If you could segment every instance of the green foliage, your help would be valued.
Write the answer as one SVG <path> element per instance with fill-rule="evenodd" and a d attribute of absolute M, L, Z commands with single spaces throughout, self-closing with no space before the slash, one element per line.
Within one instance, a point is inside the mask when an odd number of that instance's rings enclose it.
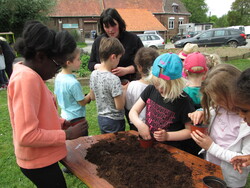
<path fill-rule="evenodd" d="M 213 27 L 217 28 L 224 27 L 228 27 L 229 25 L 227 17 L 228 19 L 228 15 L 223 15 L 222 17 L 218 18 L 215 22 Z"/>
<path fill-rule="evenodd" d="M 231 11 L 229 11 L 228 16 L 228 21 L 231 26 L 234 25 L 250 25 L 250 18 L 249 20 L 250 14 L 250 1 L 248 0 L 235 0 L 232 5 Z"/>
<path fill-rule="evenodd" d="M 86 47 L 88 45 L 86 43 L 82 42 L 77 42 L 77 47 L 82 48 Z"/>
<path fill-rule="evenodd" d="M 48 19 L 47 15 L 48 15 L 54 6 L 55 6 L 56 0 L 0 0 L 0 30 L 1 32 L 10 31 L 14 32 L 16 36 L 20 36 L 21 33 L 25 22 L 29 20 L 34 20 L 47 21 Z"/>
<path fill-rule="evenodd" d="M 80 33 L 80 31 L 76 29 L 72 29 L 74 30 L 70 30 L 70 33 L 74 38 L 76 42 L 79 42 L 80 38 L 81 38 Z"/>
<path fill-rule="evenodd" d="M 192 23 L 203 23 L 208 21 L 208 19 L 206 13 L 208 12 L 208 8 L 206 2 L 205 4 L 205 0 L 181 0 L 187 9 L 187 11 L 191 13 L 191 16 L 189 22 Z"/>
<path fill-rule="evenodd" d="M 86 54 L 82 54 L 84 55 L 81 55 L 81 58 L 80 56 L 82 64 L 81 65 L 80 70 L 77 71 L 78 75 L 78 76 L 83 77 L 89 76 L 91 72 L 90 72 L 88 68 L 88 64 L 90 57 L 90 56 Z"/>

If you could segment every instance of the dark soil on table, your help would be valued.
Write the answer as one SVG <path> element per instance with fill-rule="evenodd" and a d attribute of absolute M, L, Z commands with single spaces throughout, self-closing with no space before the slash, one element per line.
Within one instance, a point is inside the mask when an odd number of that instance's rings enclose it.
<path fill-rule="evenodd" d="M 98 176 L 105 179 L 116 188 L 185 188 L 189 188 L 193 187 L 192 176 L 192 171 L 186 166 L 182 162 L 178 162 L 167 150 L 159 147 L 154 147 L 145 149 L 140 147 L 137 136 L 133 136 L 122 133 L 118 133 L 115 140 L 102 140 L 88 148 L 86 159 L 92 163 L 97 165 Z"/>

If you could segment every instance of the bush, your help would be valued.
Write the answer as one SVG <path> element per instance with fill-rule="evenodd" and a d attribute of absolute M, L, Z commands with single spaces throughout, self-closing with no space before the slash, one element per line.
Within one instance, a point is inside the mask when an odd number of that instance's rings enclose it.
<path fill-rule="evenodd" d="M 80 68 L 77 72 L 79 77 L 84 77 L 89 76 L 91 72 L 89 71 L 88 66 L 88 62 L 90 58 L 90 56 L 86 54 L 82 54 L 80 58 L 82 63 Z"/>
<path fill-rule="evenodd" d="M 70 34 L 74 37 L 75 41 L 78 41 L 76 42 L 80 41 L 81 36 L 80 35 L 80 31 L 75 29 L 74 30 L 70 30 Z"/>

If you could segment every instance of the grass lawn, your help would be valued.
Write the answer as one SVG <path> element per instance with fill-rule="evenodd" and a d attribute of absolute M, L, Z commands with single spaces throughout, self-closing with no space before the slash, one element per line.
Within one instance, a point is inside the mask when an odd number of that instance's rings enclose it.
<path fill-rule="evenodd" d="M 21 172 L 16 164 L 15 159 L 13 148 L 12 139 L 12 131 L 9 118 L 7 103 L 7 92 L 4 90 L 0 92 L 0 119 L 1 117 L 0 126 L 0 144 L 1 142 L 0 149 L 0 175 L 1 179 L 0 183 L 0 187 L 5 188 L 30 188 L 35 187 Z M 91 103 L 87 105 L 87 114 L 86 116 L 89 123 L 89 135 L 94 135 L 100 134 L 100 133 L 97 121 L 97 116 L 95 102 L 91 102 Z M 67 184 L 69 188 L 88 187 L 84 184 L 73 175 L 64 174 L 66 179 Z M 250 67 L 250 59 L 245 60 L 236 60 L 227 62 L 233 64 L 243 70 Z M 87 86 L 83 86 L 84 93 L 87 93 L 89 89 Z M 53 92 L 53 85 L 49 82 L 48 86 Z M 246 187 L 250 187 L 250 177 L 246 186 Z"/>

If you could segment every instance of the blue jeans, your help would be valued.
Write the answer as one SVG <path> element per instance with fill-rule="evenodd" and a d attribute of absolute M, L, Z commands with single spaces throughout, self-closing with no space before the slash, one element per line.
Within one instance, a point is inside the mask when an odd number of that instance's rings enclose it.
<path fill-rule="evenodd" d="M 121 131 L 125 131 L 125 119 L 121 120 L 114 120 L 107 117 L 98 116 L 98 121 L 100 128 L 102 134 L 108 133 L 112 133 Z"/>

